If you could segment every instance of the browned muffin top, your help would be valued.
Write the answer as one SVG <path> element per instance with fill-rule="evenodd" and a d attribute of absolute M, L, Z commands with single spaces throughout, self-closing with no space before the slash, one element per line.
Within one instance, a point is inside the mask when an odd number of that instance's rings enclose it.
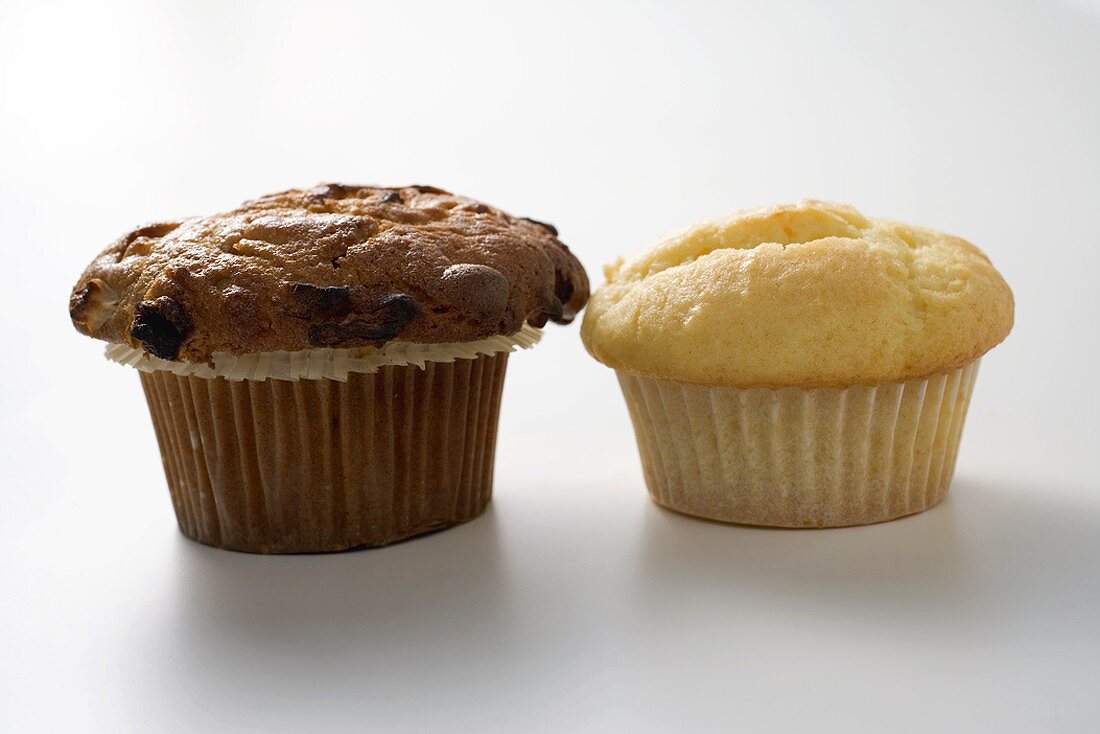
<path fill-rule="evenodd" d="M 102 340 L 132 345 L 162 359 L 210 362 L 215 351 L 236 354 L 329 347 L 379 346 L 393 339 L 427 343 L 471 341 L 519 331 L 524 324 L 569 323 L 588 300 L 588 281 L 582 266 L 547 223 L 512 216 L 490 206 L 429 186 L 385 187 L 326 184 L 307 190 L 291 190 L 253 200 L 228 213 L 144 226 L 121 237 L 100 254 L 80 278 L 70 297 L 70 315 L 78 331 Z"/>

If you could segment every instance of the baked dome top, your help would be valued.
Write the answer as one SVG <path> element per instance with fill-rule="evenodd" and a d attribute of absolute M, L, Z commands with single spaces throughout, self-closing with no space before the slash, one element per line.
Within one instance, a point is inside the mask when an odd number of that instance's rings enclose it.
<path fill-rule="evenodd" d="M 547 223 L 512 216 L 490 206 L 429 186 L 384 187 L 325 184 L 306 190 L 292 190 L 259 198 L 227 213 L 148 225 L 124 235 L 102 252 L 86 270 L 71 293 L 70 315 L 77 330 L 99 339 L 134 346 L 163 359 L 209 362 L 216 351 L 237 354 L 330 347 L 380 346 L 390 340 L 430 343 L 471 341 L 518 332 L 524 324 L 569 323 L 588 300 L 588 281 L 582 266 Z"/>
<path fill-rule="evenodd" d="M 608 366 L 658 378 L 702 384 L 740 387 L 835 386 L 903 381 L 953 369 L 980 356 L 1005 338 L 1013 324 L 1013 298 L 1010 289 L 981 251 L 961 238 L 890 221 L 866 218 L 851 207 L 805 200 L 797 204 L 752 210 L 700 224 L 663 240 L 638 255 L 605 268 L 607 283 L 592 295 L 581 333 L 589 353 Z"/>

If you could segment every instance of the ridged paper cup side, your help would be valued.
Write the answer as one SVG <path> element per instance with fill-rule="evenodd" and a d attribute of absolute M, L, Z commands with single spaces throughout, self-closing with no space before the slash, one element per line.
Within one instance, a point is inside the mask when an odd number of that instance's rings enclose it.
<path fill-rule="evenodd" d="M 264 553 L 320 552 L 386 544 L 468 521 L 482 513 L 491 495 L 497 424 L 508 351 L 468 359 L 401 366 L 386 365 L 371 373 L 348 373 L 345 379 L 243 380 L 175 374 L 167 369 L 141 372 L 179 525 L 184 534 L 200 542 L 221 548 Z"/>
<path fill-rule="evenodd" d="M 844 388 L 782 389 L 711 387 L 654 379 L 620 371 L 618 375 L 634 426 L 647 486 L 656 503 L 685 514 L 726 522 L 777 527 L 833 527 L 870 524 L 920 512 L 940 502 L 948 490 L 979 360 L 959 369 L 923 380 Z"/>

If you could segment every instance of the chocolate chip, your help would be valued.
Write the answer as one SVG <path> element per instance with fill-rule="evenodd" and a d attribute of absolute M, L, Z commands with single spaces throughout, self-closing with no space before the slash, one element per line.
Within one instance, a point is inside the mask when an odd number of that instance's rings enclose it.
<path fill-rule="evenodd" d="M 565 324 L 572 322 L 576 315 L 576 311 L 570 304 L 574 291 L 574 285 L 571 279 L 564 273 L 559 270 L 555 271 L 555 281 L 554 294 L 560 308 L 557 318 L 554 318 L 555 322 Z"/>
<path fill-rule="evenodd" d="M 535 315 L 528 317 L 528 323 L 540 329 L 549 320 L 562 324 L 567 324 L 573 321 L 577 313 L 576 309 L 570 304 L 575 291 L 575 285 L 566 273 L 556 269 L 554 290 L 547 303 Z"/>
<path fill-rule="evenodd" d="M 401 202 L 402 198 L 400 194 L 396 191 L 390 191 L 382 196 L 379 200 L 379 203 L 388 203 Z"/>
<path fill-rule="evenodd" d="M 441 279 L 448 301 L 458 308 L 476 315 L 494 320 L 500 318 L 507 307 L 510 290 L 510 284 L 506 277 L 495 268 L 478 264 L 458 263 L 445 268 Z"/>
<path fill-rule="evenodd" d="M 417 300 L 406 294 L 390 294 L 381 299 L 374 308 L 357 314 L 353 320 L 342 322 L 328 322 L 315 324 L 309 328 L 308 337 L 311 344 L 320 347 L 334 347 L 374 342 L 380 344 L 397 337 L 405 327 L 422 312 Z"/>
<path fill-rule="evenodd" d="M 348 194 L 357 189 L 357 187 L 341 184 L 329 183 L 331 184 L 322 184 L 315 187 L 308 192 L 308 198 L 315 200 L 340 199 L 346 198 Z"/>
<path fill-rule="evenodd" d="M 222 290 L 225 311 L 228 317 L 227 327 L 246 338 L 259 334 L 263 329 L 262 319 L 260 315 L 260 300 L 256 293 L 236 285 L 230 285 Z"/>
<path fill-rule="evenodd" d="M 291 294 L 295 301 L 291 311 L 292 315 L 302 318 L 311 319 L 343 319 L 352 309 L 349 287 L 343 286 L 336 286 L 320 287 L 304 283 L 293 283 L 291 287 Z"/>
<path fill-rule="evenodd" d="M 565 307 L 561 300 L 554 296 L 551 302 L 545 310 L 545 314 L 556 323 L 567 323 L 571 320 L 571 316 L 567 317 L 565 314 Z"/>
<path fill-rule="evenodd" d="M 554 225 L 547 223 L 528 217 L 521 217 L 520 219 L 537 225 L 547 230 L 556 238 L 559 234 L 557 229 Z"/>
<path fill-rule="evenodd" d="M 143 301 L 137 304 L 130 334 L 132 338 L 141 342 L 147 352 L 162 359 L 173 360 L 177 358 L 181 346 L 192 330 L 191 320 L 181 304 L 169 296 L 163 296 L 151 301 Z"/>

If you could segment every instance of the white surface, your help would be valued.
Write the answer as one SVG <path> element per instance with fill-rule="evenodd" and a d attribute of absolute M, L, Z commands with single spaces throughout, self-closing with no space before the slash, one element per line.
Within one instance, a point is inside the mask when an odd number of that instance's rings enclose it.
<path fill-rule="evenodd" d="M 0 238 L 4 253 L 0 341 L 5 345 L 0 398 L 0 731 L 727 731 L 736 730 L 1090 732 L 1100 728 L 1100 433 L 1096 424 L 1100 247 L 1100 17 L 1093 3 L 748 4 L 716 9 L 694 4 L 403 5 L 178 3 L 123 6 L 15 2 L 0 6 Z M 811 195 L 967 236 L 988 252 L 1016 291 L 1019 318 L 1011 338 L 984 360 L 949 501 L 925 515 L 870 528 L 817 532 L 751 530 L 686 520 L 648 504 L 625 411 L 612 374 L 585 356 L 574 328 L 549 330 L 543 344 L 510 364 L 493 509 L 471 525 L 382 550 L 320 557 L 264 558 L 211 550 L 177 534 L 137 376 L 102 359 L 100 347 L 72 332 L 65 309 L 68 290 L 88 260 L 118 233 L 143 220 L 226 208 L 251 195 L 321 180 L 434 183 L 558 225 L 598 283 L 600 265 L 696 218 Z"/>

